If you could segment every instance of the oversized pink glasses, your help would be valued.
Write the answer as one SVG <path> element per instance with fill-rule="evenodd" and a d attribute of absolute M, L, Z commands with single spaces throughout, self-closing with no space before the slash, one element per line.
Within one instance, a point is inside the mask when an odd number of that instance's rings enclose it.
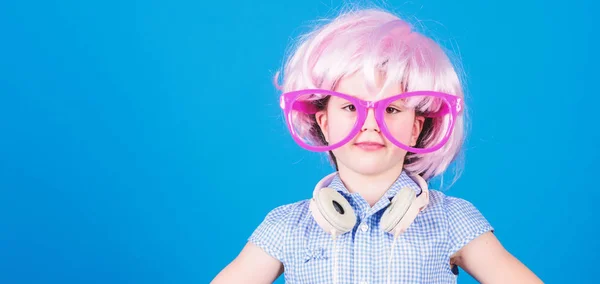
<path fill-rule="evenodd" d="M 448 141 L 454 127 L 457 116 L 462 113 L 462 101 L 460 97 L 446 93 L 431 91 L 418 91 L 408 92 L 375 101 L 367 101 L 345 94 L 329 90 L 315 89 L 307 89 L 283 93 L 280 98 L 280 105 L 284 113 L 287 126 L 295 142 L 307 150 L 321 152 L 333 150 L 347 143 L 360 132 L 367 118 L 368 109 L 373 109 L 375 119 L 381 131 L 389 141 L 400 148 L 413 153 L 426 153 L 438 150 Z M 414 110 L 416 115 L 435 119 L 431 122 L 440 132 L 423 143 L 426 147 L 418 148 L 407 145 L 401 141 L 403 137 L 398 128 L 398 122 L 406 110 Z M 324 138 L 320 132 L 315 121 L 315 114 L 327 108 L 328 112 L 334 111 L 337 120 L 346 121 L 345 125 L 337 125 L 335 130 L 338 134 L 337 140 L 324 143 Z"/>

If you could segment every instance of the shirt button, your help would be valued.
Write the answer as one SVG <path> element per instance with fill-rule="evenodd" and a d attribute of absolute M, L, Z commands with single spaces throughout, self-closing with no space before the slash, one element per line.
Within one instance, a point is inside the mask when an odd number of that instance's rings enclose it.
<path fill-rule="evenodd" d="M 360 228 L 363 232 L 366 232 L 368 229 L 368 225 L 366 224 L 362 224 Z M 364 281 L 362 282 L 360 283 L 362 284 L 366 284 L 366 282 Z"/>

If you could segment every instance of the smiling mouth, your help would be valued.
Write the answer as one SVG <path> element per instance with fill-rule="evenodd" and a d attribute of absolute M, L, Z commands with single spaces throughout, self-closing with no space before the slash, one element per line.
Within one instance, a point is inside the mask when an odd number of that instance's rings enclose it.
<path fill-rule="evenodd" d="M 385 147 L 383 144 L 374 142 L 363 142 L 359 143 L 355 143 L 354 145 L 359 148 L 366 151 L 376 151 L 381 149 Z"/>

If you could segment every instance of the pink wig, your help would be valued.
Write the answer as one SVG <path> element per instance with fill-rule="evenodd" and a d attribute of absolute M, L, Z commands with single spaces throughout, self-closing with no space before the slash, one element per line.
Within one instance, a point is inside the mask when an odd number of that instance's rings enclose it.
<path fill-rule="evenodd" d="M 384 86 L 391 84 L 399 84 L 403 91 L 429 90 L 448 93 L 463 98 L 461 83 L 452 63 L 440 46 L 430 39 L 412 30 L 410 25 L 389 12 L 376 9 L 347 11 L 331 21 L 315 29 L 311 32 L 301 37 L 295 49 L 285 63 L 283 82 L 279 89 L 285 92 L 310 88 L 317 88 L 334 90 L 338 81 L 345 76 L 361 71 L 369 87 L 373 91 L 376 86 L 376 74 L 380 72 L 385 78 Z M 461 115 L 457 120 L 452 134 L 449 140 L 440 150 L 425 154 L 409 153 L 406 158 L 404 168 L 412 174 L 418 174 L 427 180 L 443 173 L 459 154 L 464 140 L 464 120 Z M 425 125 L 418 143 L 422 148 L 435 143 L 444 136 L 441 129 L 447 121 L 435 121 Z M 313 127 L 314 123 L 299 126 L 305 128 Z M 274 77 L 277 83 L 279 73 Z M 310 140 L 319 140 L 318 136 Z M 304 123 L 311 123 L 304 120 L 300 120 Z M 336 158 L 331 156 L 334 163 Z"/>

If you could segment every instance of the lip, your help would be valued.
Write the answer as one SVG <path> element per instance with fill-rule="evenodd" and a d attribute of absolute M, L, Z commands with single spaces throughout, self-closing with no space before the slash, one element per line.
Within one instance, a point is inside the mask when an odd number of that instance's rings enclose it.
<path fill-rule="evenodd" d="M 360 143 L 355 143 L 354 145 L 363 150 L 368 151 L 376 151 L 381 149 L 384 148 L 384 145 L 380 143 L 374 142 L 358 142 Z"/>

